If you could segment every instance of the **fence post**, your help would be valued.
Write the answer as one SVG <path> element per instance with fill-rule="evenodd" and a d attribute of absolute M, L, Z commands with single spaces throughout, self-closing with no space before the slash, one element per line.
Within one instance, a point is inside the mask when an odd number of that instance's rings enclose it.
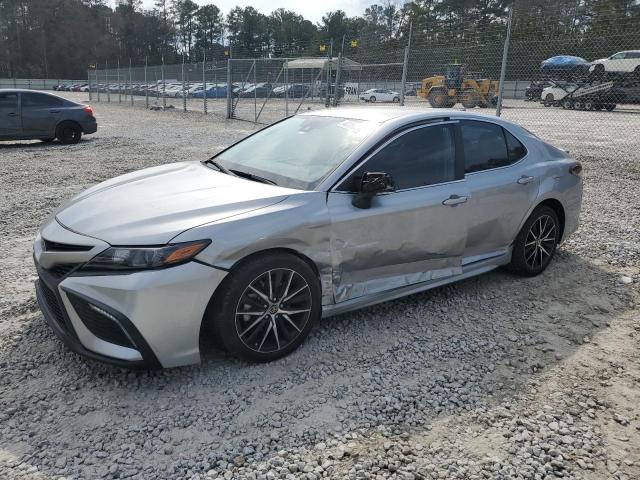
<path fill-rule="evenodd" d="M 117 78 L 118 98 L 118 102 L 120 105 L 121 101 L 121 94 L 120 75 L 120 63 L 118 58 L 117 65 Z"/>
<path fill-rule="evenodd" d="M 227 61 L 227 115 L 227 119 L 232 119 L 232 97 L 231 93 L 232 83 L 232 67 L 231 63 L 232 61 L 230 57 Z M 218 90 L 216 85 L 216 98 Z"/>
<path fill-rule="evenodd" d="M 88 87 L 89 97 L 89 101 L 92 101 L 92 91 L 91 86 L 92 88 L 91 75 L 91 71 L 89 68 L 87 71 Z"/>
<path fill-rule="evenodd" d="M 203 111 L 206 116 L 207 112 L 207 100 L 206 89 L 207 91 L 206 82 L 206 51 L 207 50 L 203 49 L 203 60 L 202 73 L 203 95 Z"/>
<path fill-rule="evenodd" d="M 499 84 L 498 98 L 496 108 L 496 117 L 501 115 L 503 96 L 504 84 L 506 71 L 508 52 L 510 40 L 512 20 L 513 8 L 510 6 L 509 11 L 507 29 L 507 33 L 504 45 L 503 55 L 501 69 Z"/>
<path fill-rule="evenodd" d="M 408 64 L 410 52 L 411 43 L 412 35 L 412 21 L 410 24 L 408 40 L 407 45 L 404 52 L 404 59 L 402 77 L 401 84 L 400 101 L 400 105 L 403 106 L 405 105 L 405 97 L 406 85 L 408 70 Z"/>
<path fill-rule="evenodd" d="M 285 68 L 284 72 L 285 90 L 285 117 L 289 117 L 289 107 L 288 102 L 289 98 L 288 89 L 289 85 L 289 81 L 288 77 L 289 75 L 288 62 L 288 58 L 285 62 L 284 68 Z"/>
<path fill-rule="evenodd" d="M 108 66 L 108 62 L 105 61 L 105 77 L 107 96 L 107 102 L 110 103 L 110 88 L 109 81 Z"/>
<path fill-rule="evenodd" d="M 145 100 L 145 106 L 148 110 L 149 105 L 148 86 L 148 78 L 147 74 L 148 64 L 148 56 L 145 56 L 144 77 Z"/>
<path fill-rule="evenodd" d="M 100 102 L 100 88 L 99 84 L 98 67 L 98 62 L 96 61 L 95 63 L 96 67 L 95 72 L 96 90 L 97 102 Z"/>
<path fill-rule="evenodd" d="M 183 112 L 186 112 L 187 108 L 186 103 L 185 80 L 185 71 L 184 69 L 185 65 L 185 61 L 184 52 L 182 57 L 181 74 L 181 87 L 182 91 L 183 107 Z"/>
<path fill-rule="evenodd" d="M 257 68 L 257 62 L 255 58 L 254 60 L 254 68 L 253 72 L 254 76 L 253 78 L 254 100 L 254 122 L 257 123 L 257 87 L 256 89 L 257 83 L 257 76 L 256 72 Z"/>
<path fill-rule="evenodd" d="M 333 106 L 336 107 L 338 106 L 339 96 L 339 87 L 341 74 L 342 64 L 342 51 L 338 55 L 338 63 L 336 71 L 336 77 L 333 95 Z M 343 44 L 344 42 L 344 36 L 343 38 Z"/>
<path fill-rule="evenodd" d="M 164 56 L 162 56 L 161 73 L 162 91 L 163 109 L 166 109 L 166 88 L 165 75 L 165 71 Z"/>
<path fill-rule="evenodd" d="M 133 90 L 132 77 L 132 68 L 131 57 L 129 60 L 129 85 L 130 103 L 132 107 L 134 104 Z"/>

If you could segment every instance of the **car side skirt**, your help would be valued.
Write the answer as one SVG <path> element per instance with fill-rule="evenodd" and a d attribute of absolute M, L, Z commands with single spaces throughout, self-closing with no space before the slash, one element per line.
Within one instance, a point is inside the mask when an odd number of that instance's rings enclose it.
<path fill-rule="evenodd" d="M 463 260 L 462 270 L 461 274 L 439 279 L 415 284 L 379 293 L 364 296 L 341 302 L 337 304 L 323 306 L 322 317 L 324 318 L 352 311 L 417 293 L 452 283 L 461 280 L 485 273 L 509 263 L 511 259 L 512 249 L 511 248 L 501 253 L 491 257 L 465 264 Z"/>

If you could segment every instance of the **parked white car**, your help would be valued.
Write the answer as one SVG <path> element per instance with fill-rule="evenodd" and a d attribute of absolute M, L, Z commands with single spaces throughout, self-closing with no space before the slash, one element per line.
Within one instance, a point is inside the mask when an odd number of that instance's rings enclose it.
<path fill-rule="evenodd" d="M 365 91 L 360 94 L 360 99 L 364 101 L 373 103 L 378 102 L 390 102 L 399 103 L 400 99 L 400 93 L 393 91 L 389 89 L 370 89 Z"/>
<path fill-rule="evenodd" d="M 576 84 L 569 84 L 557 85 L 547 86 L 549 87 L 544 88 L 541 94 L 541 99 L 545 104 L 551 105 L 555 103 L 560 101 L 572 92 L 578 88 Z"/>
<path fill-rule="evenodd" d="M 605 71 L 610 72 L 635 72 L 640 74 L 640 50 L 630 50 L 616 53 L 610 57 L 593 61 L 589 72 L 601 73 Z"/>

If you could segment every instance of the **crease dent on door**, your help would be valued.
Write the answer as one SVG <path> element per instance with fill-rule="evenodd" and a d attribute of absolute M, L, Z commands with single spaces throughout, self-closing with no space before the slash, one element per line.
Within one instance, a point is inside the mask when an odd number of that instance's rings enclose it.
<path fill-rule="evenodd" d="M 431 245 L 434 251 L 425 251 L 425 245 L 407 240 L 386 249 L 383 242 L 373 240 L 367 244 L 353 242 L 354 238 L 363 237 L 350 235 L 342 236 L 335 232 L 333 242 L 334 265 L 339 266 L 333 270 L 334 297 L 336 303 L 364 296 L 383 292 L 411 285 L 462 274 L 462 252 L 465 246 L 465 236 L 460 236 L 458 240 L 446 245 Z M 389 225 L 384 226 L 402 235 L 400 228 L 396 229 Z M 375 238 L 374 231 L 368 238 Z"/>

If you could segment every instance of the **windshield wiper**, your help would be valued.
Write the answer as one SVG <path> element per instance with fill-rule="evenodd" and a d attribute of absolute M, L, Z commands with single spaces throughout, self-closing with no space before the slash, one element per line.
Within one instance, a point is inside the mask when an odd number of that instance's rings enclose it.
<path fill-rule="evenodd" d="M 250 180 L 268 184 L 275 185 L 277 186 L 277 183 L 272 180 L 253 174 L 233 169 L 231 170 L 230 170 L 234 175 L 249 179 Z"/>
<path fill-rule="evenodd" d="M 209 159 L 202 162 L 202 163 L 213 166 L 214 167 L 221 172 L 228 175 L 236 176 L 234 173 L 216 161 L 212 158 Z"/>

